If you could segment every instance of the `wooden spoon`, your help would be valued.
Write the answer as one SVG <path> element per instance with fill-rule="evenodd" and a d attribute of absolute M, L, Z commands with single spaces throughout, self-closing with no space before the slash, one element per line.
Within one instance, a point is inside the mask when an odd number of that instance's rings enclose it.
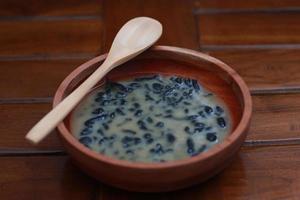
<path fill-rule="evenodd" d="M 102 65 L 75 90 L 43 118 L 30 130 L 26 136 L 27 139 L 35 144 L 39 142 L 53 130 L 71 111 L 90 90 L 93 87 L 111 70 L 136 56 L 154 44 L 160 37 L 162 33 L 162 25 L 157 21 L 151 18 L 145 17 L 137 17 L 127 22 L 119 31 L 116 36 L 106 59 Z"/>

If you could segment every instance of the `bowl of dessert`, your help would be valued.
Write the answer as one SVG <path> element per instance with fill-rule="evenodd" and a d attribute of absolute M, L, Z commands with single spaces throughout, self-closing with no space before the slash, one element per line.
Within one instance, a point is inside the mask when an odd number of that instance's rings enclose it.
<path fill-rule="evenodd" d="M 75 164 L 86 173 L 104 183 L 127 190 L 145 192 L 157 192 L 170 191 L 187 187 L 204 181 L 222 171 L 234 157 L 245 139 L 249 125 L 252 112 L 252 103 L 249 90 L 242 78 L 229 66 L 217 59 L 202 53 L 186 49 L 167 46 L 155 46 L 119 67 L 114 69 L 105 76 L 58 126 L 59 134 L 63 145 Z M 107 55 L 102 55 L 92 59 L 76 68 L 60 85 L 55 95 L 53 105 L 57 105 L 93 72 L 104 60 Z"/>

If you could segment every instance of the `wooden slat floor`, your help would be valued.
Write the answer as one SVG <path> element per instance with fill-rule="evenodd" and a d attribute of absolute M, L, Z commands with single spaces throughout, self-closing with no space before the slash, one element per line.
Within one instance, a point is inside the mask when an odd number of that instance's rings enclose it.
<path fill-rule="evenodd" d="M 0 4 L 0 163 L 0 199 L 91 199 L 107 200 L 120 199 L 213 199 L 236 200 L 261 199 L 265 200 L 282 199 L 300 200 L 300 102 L 300 2 L 296 0 L 255 0 L 251 1 L 237 0 L 126 0 L 59 0 L 47 1 L 31 0 L 27 1 L 15 0 L 2 0 Z M 141 15 L 153 17 L 161 21 L 164 27 L 164 34 L 157 44 L 178 46 L 198 50 L 219 58 L 230 65 L 244 78 L 251 90 L 254 106 L 253 118 L 248 136 L 243 147 L 230 166 L 217 176 L 204 183 L 182 190 L 170 193 L 148 194 L 134 193 L 113 188 L 96 181 L 84 174 L 72 164 L 68 156 L 64 151 L 55 133 L 35 147 L 25 141 L 24 136 L 34 123 L 50 110 L 53 94 L 64 77 L 80 64 L 93 57 L 107 51 L 119 27 L 129 19 Z"/>

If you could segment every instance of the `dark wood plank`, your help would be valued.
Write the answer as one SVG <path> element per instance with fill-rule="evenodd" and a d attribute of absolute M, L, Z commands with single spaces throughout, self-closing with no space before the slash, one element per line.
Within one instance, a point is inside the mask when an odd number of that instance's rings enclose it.
<path fill-rule="evenodd" d="M 265 89 L 271 89 L 280 88 L 284 89 L 290 87 L 300 87 L 300 73 L 299 69 L 300 55 L 300 49 L 282 49 L 280 50 L 234 50 L 212 51 L 208 51 L 209 54 L 218 58 L 228 64 L 238 72 L 244 79 L 250 88 L 253 90 L 264 88 Z"/>
<path fill-rule="evenodd" d="M 70 162 L 67 156 L 57 156 L 55 157 L 1 157 L 0 160 L 1 164 L 0 179 L 0 199 L 7 199 L 11 200 L 16 199 L 54 199 L 58 200 L 69 199 L 76 199 L 80 200 L 85 199 L 91 199 L 94 197 L 95 189 L 95 181 L 83 174 L 74 166 Z"/>
<path fill-rule="evenodd" d="M 103 28 L 101 19 L 83 19 L 81 20 L 68 20 L 46 21 L 0 21 L 0 41 L 1 45 L 0 50 L 0 58 L 4 58 L 9 56 L 40 55 L 50 54 L 55 55 L 81 53 L 93 54 L 94 55 L 101 52 L 102 46 L 102 30 Z"/>
<path fill-rule="evenodd" d="M 300 114 L 299 116 L 300 108 L 300 94 L 290 94 L 288 95 L 271 95 L 253 96 L 254 109 L 252 122 L 247 139 L 248 140 L 271 140 L 276 139 L 299 138 L 300 123 Z M 39 150 L 62 150 L 62 148 L 56 134 L 52 134 L 43 142 L 37 146 L 33 146 L 25 140 L 24 136 L 31 127 L 43 116 L 50 110 L 51 105 L 46 103 L 36 104 L 0 104 L 0 119 L 1 123 L 0 128 L 1 137 L 0 144 L 0 148 L 12 149 L 21 148 L 32 150 L 32 149 Z M 7 134 L 7 130 L 9 130 L 9 134 Z"/>
<path fill-rule="evenodd" d="M 33 145 L 26 140 L 25 137 L 26 134 L 35 123 L 50 110 L 51 106 L 49 103 L 45 104 L 0 104 L 0 122 L 1 120 L 0 129 L 0 134 L 2 139 L 0 141 L 0 149 L 15 149 L 17 148 L 47 150 L 45 149 L 57 150 L 61 150 L 62 148 L 56 132 L 51 134 L 43 141 L 37 145 Z"/>
<path fill-rule="evenodd" d="M 283 0 L 285 1 L 279 0 L 253 0 L 249 1 L 239 0 L 225 0 L 227 1 L 219 0 L 195 0 L 194 4 L 196 9 L 255 9 L 260 8 L 258 9 L 265 8 L 263 9 L 281 8 L 279 9 L 285 8 L 298 7 L 300 6 L 300 2 L 297 0 Z"/>
<path fill-rule="evenodd" d="M 128 192 L 105 186 L 100 187 L 100 192 L 99 199 L 103 200 L 106 199 L 123 199 L 121 200 L 130 199 L 174 199 L 178 200 L 201 199 L 205 200 L 218 199 L 242 200 L 261 199 L 297 199 L 300 195 L 300 174 L 298 168 L 300 164 L 300 146 L 286 146 L 284 147 L 245 148 L 243 148 L 240 152 L 231 165 L 220 174 L 206 182 L 184 190 L 174 192 L 159 194 L 148 194 Z"/>
<path fill-rule="evenodd" d="M 300 114 L 299 116 L 300 108 L 300 94 L 290 94 L 288 95 L 272 95 L 254 96 L 253 99 L 254 108 L 252 122 L 247 139 L 276 139 L 295 138 L 299 138 L 300 122 Z"/>
<path fill-rule="evenodd" d="M 294 12 L 272 13 L 266 12 L 268 13 L 230 13 L 208 14 L 204 14 L 198 15 L 198 24 L 200 35 L 200 45 L 243 45 L 266 44 L 277 44 L 300 43 L 300 27 L 298 23 L 300 19 L 300 12 Z"/>
<path fill-rule="evenodd" d="M 20 98 L 43 97 L 52 97 L 54 94 L 58 86 L 69 73 L 78 66 L 88 60 L 88 58 L 84 59 L 76 59 L 54 60 L 33 60 L 7 61 L 0 61 L 0 69 L 1 73 L 0 86 L 0 98 Z"/>
<path fill-rule="evenodd" d="M 170 193 L 160 194 L 145 194 L 128 192 L 105 186 L 101 184 L 99 188 L 99 199 L 167 199 L 193 199 L 197 198 L 206 199 L 220 199 L 224 198 L 237 199 L 280 199 L 278 198 L 287 199 L 300 195 L 298 188 L 300 187 L 298 168 L 300 161 L 300 146 L 284 146 L 282 147 L 243 148 L 230 166 L 223 172 L 219 175 L 205 183 L 183 190 Z M 1 182 L 0 199 L 18 199 L 20 194 L 29 199 L 91 199 L 95 194 L 93 186 L 94 181 L 81 173 L 77 168 L 70 164 L 69 160 L 64 156 L 57 156 L 53 157 L 4 157 L 0 158 L 2 170 L 0 171 Z"/>
<path fill-rule="evenodd" d="M 30 0 L 26 1 L 18 0 L 11 0 L 9 1 L 0 1 L 0 16 L 10 16 L 8 17 L 15 16 L 56 16 L 79 15 L 101 15 L 102 9 L 102 0 L 91 0 L 87 1 L 77 0 L 54 0 L 48 1 Z"/>
<path fill-rule="evenodd" d="M 130 0 L 126 1 L 118 0 L 111 1 L 107 0 L 108 1 L 104 1 L 104 22 L 106 26 L 105 33 L 106 37 L 105 42 L 105 49 L 109 48 L 113 39 L 115 35 L 119 29 L 125 22 L 134 17 L 141 16 L 147 16 L 152 17 L 158 20 L 162 23 L 164 29 L 162 37 L 158 43 L 160 44 L 178 46 L 190 48 L 195 49 L 197 48 L 197 39 L 196 26 L 192 12 L 192 3 L 190 0 L 186 1 L 178 0 L 166 0 L 162 1 L 156 0 L 147 0 L 143 1 L 137 0 Z"/>
<path fill-rule="evenodd" d="M 263 89 L 286 89 L 291 87 L 296 88 L 300 88 L 300 76 L 298 63 L 300 62 L 300 50 L 288 50 L 246 50 L 240 51 L 236 50 L 214 51 L 207 52 L 210 54 L 222 60 L 232 67 L 241 75 L 252 90 Z M 65 59 L 53 60 L 1 61 L 0 59 L 0 68 L 2 77 L 0 80 L 0 98 L 17 98 L 46 97 L 53 96 L 54 93 L 59 84 L 65 77 L 69 73 L 76 67 L 87 60 L 92 56 L 86 56 L 86 58 L 78 59 Z M 285 73 L 281 73 L 284 69 Z M 18 72 L 16 76 L 14 75 Z"/>

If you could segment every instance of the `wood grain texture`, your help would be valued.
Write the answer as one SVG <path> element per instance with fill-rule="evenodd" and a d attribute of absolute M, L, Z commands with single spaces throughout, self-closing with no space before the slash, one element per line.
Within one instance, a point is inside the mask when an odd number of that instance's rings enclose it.
<path fill-rule="evenodd" d="M 248 85 L 252 90 L 264 88 L 267 89 L 271 89 L 280 88 L 284 89 L 290 87 L 300 87 L 300 49 L 282 49 L 280 50 L 234 50 L 212 51 L 208 51 L 208 55 L 214 56 L 220 59 L 229 65 L 237 71 L 241 75 Z"/>
<path fill-rule="evenodd" d="M 48 97 L 52 97 L 56 90 L 59 85 L 67 75 L 77 67 L 88 59 L 68 59 L 64 60 L 43 60 L 11 61 L 0 61 L 0 69 L 1 73 L 0 86 L 0 98 L 15 98 Z"/>
<path fill-rule="evenodd" d="M 229 167 L 220 174 L 206 182 L 184 190 L 168 193 L 152 194 L 134 193 L 116 189 L 106 186 L 100 186 L 99 200 L 111 199 L 110 200 L 120 199 L 124 200 L 129 199 L 156 199 L 161 200 L 165 199 L 184 200 L 201 199 L 205 200 L 218 199 L 242 200 L 261 199 L 297 199 L 300 194 L 300 174 L 298 168 L 300 164 L 300 146 L 286 146 L 284 147 L 245 148 L 243 148 Z"/>
<path fill-rule="evenodd" d="M 44 149 L 61 150 L 62 148 L 60 142 L 56 133 L 52 133 L 43 141 L 39 144 L 35 146 L 30 143 L 25 139 L 25 135 L 35 123 L 39 120 L 51 109 L 51 105 L 49 103 L 47 104 L 0 104 L 0 122 L 1 120 L 0 129 L 0 133 L 1 137 L 0 144 L 0 148 L 5 149 L 14 148 L 12 149 L 20 148 L 46 150 Z"/>
<path fill-rule="evenodd" d="M 69 159 L 65 156 L 58 156 L 54 157 L 1 157 L 0 159 L 1 165 L 0 178 L 0 199 L 16 200 L 25 199 L 31 199 L 29 200 L 38 199 L 48 200 L 53 199 L 59 200 L 68 199 L 76 200 L 91 199 L 94 197 L 95 189 L 95 181 L 80 172 L 76 167 L 71 164 Z"/>
<path fill-rule="evenodd" d="M 269 95 L 257 96 L 253 97 L 254 103 L 253 101 L 254 106 L 252 122 L 247 139 L 276 139 L 295 138 L 299 138 L 300 124 L 300 114 L 299 116 L 300 108 L 300 94 L 293 94 L 287 95 Z"/>
<path fill-rule="evenodd" d="M 100 194 L 95 194 L 94 181 L 81 173 L 75 166 L 73 166 L 65 156 L 47 157 L 20 157 L 8 158 L 4 157 L 0 158 L 2 169 L 0 173 L 1 180 L 0 199 L 20 199 L 20 193 L 26 199 L 98 199 L 100 200 L 127 199 L 206 199 L 292 199 L 300 195 L 300 174 L 298 168 L 300 161 L 300 146 L 285 146 L 283 147 L 243 148 L 235 158 L 231 165 L 220 174 L 206 182 L 187 189 L 169 193 L 148 194 L 127 192 L 106 186 L 100 183 L 97 189 Z"/>
<path fill-rule="evenodd" d="M 127 0 L 129 1 L 116 0 L 112 1 L 106 0 L 104 3 L 104 22 L 106 26 L 105 31 L 105 50 L 109 49 L 113 39 L 119 29 L 125 22 L 134 17 L 143 16 L 153 17 L 162 23 L 163 27 L 163 34 L 158 44 L 178 46 L 181 47 L 185 47 L 193 49 L 197 49 L 197 37 L 196 26 L 192 12 L 192 2 L 189 0 L 185 1 L 179 0 L 166 0 L 162 1 L 156 0 L 147 0 L 143 1 L 137 0 Z"/>
<path fill-rule="evenodd" d="M 37 16 L 60 16 L 81 15 L 101 15 L 102 11 L 102 0 L 91 0 L 87 1 L 77 0 L 53 0 L 49 1 L 29 0 L 25 1 L 19 0 L 11 0 L 7 1 L 0 1 L 0 16 L 5 16 L 9 17 L 18 16 L 30 16 L 28 17 Z"/>
<path fill-rule="evenodd" d="M 206 14 L 198 15 L 198 26 L 200 34 L 200 45 L 243 45 L 266 44 L 277 44 L 300 43 L 300 27 L 298 23 L 300 19 L 300 12 L 282 13 L 232 13 Z"/>
<path fill-rule="evenodd" d="M 300 2 L 297 0 L 283 0 L 285 1 L 279 0 L 253 0 L 249 1 L 239 0 L 225 0 L 227 1 L 219 0 L 195 0 L 194 2 L 195 8 L 202 9 L 249 9 L 266 8 L 270 9 L 275 8 L 283 8 L 298 7 L 300 6 Z"/>
<path fill-rule="evenodd" d="M 98 199 L 192 199 L 198 198 L 205 199 L 212 199 L 216 198 L 220 199 L 269 199 L 276 198 L 289 199 L 299 195 L 300 182 L 299 181 L 300 175 L 297 167 L 300 163 L 300 150 L 299 146 L 287 146 L 283 147 L 243 148 L 230 166 L 223 172 L 219 175 L 205 183 L 180 191 L 169 193 L 152 194 L 132 193 L 105 186 L 101 184 L 98 189 L 99 189 Z M 29 200 L 35 198 L 42 199 L 90 199 L 94 194 L 93 189 L 94 181 L 84 175 L 63 156 L 56 157 L 20 157 L 8 158 L 4 157 L 0 158 L 2 169 L 0 173 L 1 179 L 0 199 L 18 199 L 20 193 Z M 218 193 L 214 192 L 217 188 Z M 39 167 L 37 171 L 37 163 Z"/>
<path fill-rule="evenodd" d="M 285 50 L 245 50 L 241 51 L 235 50 L 213 51 L 205 52 L 220 59 L 231 66 L 233 68 L 241 75 L 252 90 L 263 89 L 286 89 L 291 87 L 296 88 L 300 88 L 300 75 L 299 70 L 300 54 L 300 50 L 294 50 L 289 49 Z M 53 96 L 59 84 L 66 76 L 69 73 L 78 66 L 88 60 L 90 56 L 86 56 L 86 58 L 75 59 L 69 58 L 66 59 L 48 60 L 52 58 L 45 57 L 45 60 L 9 61 L 0 61 L 0 68 L 2 76 L 0 80 L 0 98 L 36 98 Z M 285 70 L 285 74 L 281 72 Z M 14 74 L 18 72 L 16 76 Z"/>
<path fill-rule="evenodd" d="M 299 138 L 300 123 L 300 94 L 290 94 L 288 95 L 269 95 L 253 96 L 253 102 L 254 108 L 252 121 L 248 135 L 247 140 L 269 140 L 276 139 Z M 0 104 L 0 121 L 2 122 L 0 125 L 0 131 L 2 140 L 0 140 L 0 148 L 12 149 L 21 148 L 32 150 L 63 150 L 55 132 L 52 134 L 36 147 L 27 142 L 24 137 L 28 130 L 43 116 L 50 110 L 51 105 L 46 103 L 36 104 Z M 10 134 L 6 134 L 6 130 L 9 130 Z"/>
<path fill-rule="evenodd" d="M 94 55 L 100 53 L 102 46 L 102 32 L 103 28 L 102 21 L 98 19 L 83 19 L 81 20 L 68 20 L 46 21 L 0 21 L 0 41 L 1 45 L 0 50 L 0 57 L 32 55 L 43 55 L 47 54 L 56 55 L 76 53 L 88 53 Z"/>

